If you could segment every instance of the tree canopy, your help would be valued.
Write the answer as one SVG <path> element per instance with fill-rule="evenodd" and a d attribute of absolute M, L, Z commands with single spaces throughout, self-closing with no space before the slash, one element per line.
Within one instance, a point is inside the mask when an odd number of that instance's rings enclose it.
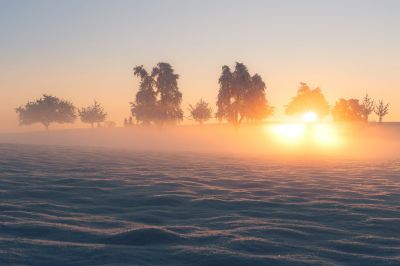
<path fill-rule="evenodd" d="M 137 92 L 135 102 L 131 104 L 131 110 L 132 114 L 136 119 L 140 123 L 145 124 L 149 124 L 157 120 L 157 100 L 156 93 L 154 89 L 154 80 L 152 76 L 141 66 L 134 67 L 134 75 L 138 76 L 140 79 L 139 91 Z"/>
<path fill-rule="evenodd" d="M 200 99 L 200 100 L 195 106 L 189 105 L 190 117 L 194 120 L 200 124 L 202 124 L 211 118 L 212 114 L 212 109 L 207 102 L 206 102 L 202 99 Z"/>
<path fill-rule="evenodd" d="M 223 66 L 221 75 L 219 79 L 219 83 L 220 87 L 218 95 L 216 116 L 220 121 L 224 119 L 237 126 L 244 120 L 251 121 L 260 121 L 267 117 L 273 113 L 273 108 L 268 103 L 265 92 L 266 86 L 260 75 L 256 74 L 251 76 L 246 66 L 242 63 L 237 62 L 235 66 L 235 70 L 232 72 L 228 66 Z"/>
<path fill-rule="evenodd" d="M 92 129 L 94 125 L 94 123 L 99 123 L 104 122 L 107 116 L 107 113 L 105 113 L 104 109 L 100 104 L 95 101 L 94 100 L 94 104 L 87 107 L 85 107 L 79 110 L 78 111 L 82 122 L 85 123 L 91 124 Z"/>
<path fill-rule="evenodd" d="M 330 107 L 323 94 L 320 88 L 311 89 L 306 83 L 301 82 L 296 96 L 292 98 L 292 99 L 286 107 L 285 114 L 290 115 L 303 114 L 309 112 L 313 112 L 317 114 L 321 118 L 329 114 Z"/>
<path fill-rule="evenodd" d="M 336 122 L 358 122 L 365 121 L 364 116 L 364 109 L 363 105 L 360 104 L 358 99 L 339 99 L 336 103 L 332 111 L 333 120 Z"/>
<path fill-rule="evenodd" d="M 132 114 L 138 122 L 145 124 L 158 123 L 156 124 L 175 123 L 183 119 L 183 112 L 181 108 L 182 95 L 178 87 L 177 80 L 179 79 L 179 75 L 175 74 L 171 65 L 167 63 L 158 63 L 156 67 L 154 67 L 150 75 L 141 65 L 134 68 L 134 74 L 141 79 L 139 90 L 136 96 L 135 102 L 131 103 L 131 107 Z"/>
<path fill-rule="evenodd" d="M 53 96 L 44 94 L 42 97 L 32 102 L 28 102 L 23 106 L 16 108 L 20 125 L 28 125 L 36 123 L 40 123 L 48 129 L 51 123 L 70 123 L 74 122 L 76 118 L 75 109 L 72 103 L 58 98 Z"/>

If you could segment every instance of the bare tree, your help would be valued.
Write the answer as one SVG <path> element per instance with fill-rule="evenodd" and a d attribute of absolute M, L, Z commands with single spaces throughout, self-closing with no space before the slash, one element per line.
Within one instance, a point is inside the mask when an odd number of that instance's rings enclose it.
<path fill-rule="evenodd" d="M 374 111 L 377 116 L 378 114 L 379 119 L 379 123 L 382 123 L 383 117 L 387 115 L 389 111 L 389 104 L 384 104 L 382 99 L 378 102 L 380 103 L 375 106 L 375 110 Z"/>
<path fill-rule="evenodd" d="M 371 99 L 367 93 L 366 95 L 363 99 L 362 105 L 363 107 L 363 115 L 366 122 L 368 122 L 368 118 L 370 114 L 374 111 L 375 107 L 375 105 L 374 100 Z"/>

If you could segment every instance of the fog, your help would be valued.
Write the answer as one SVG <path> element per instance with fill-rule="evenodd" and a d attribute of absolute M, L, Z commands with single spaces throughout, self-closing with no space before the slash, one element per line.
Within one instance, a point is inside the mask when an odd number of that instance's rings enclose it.
<path fill-rule="evenodd" d="M 299 158 L 327 156 L 345 158 L 388 158 L 398 156 L 400 151 L 399 134 L 400 125 L 395 123 L 343 126 L 336 126 L 332 124 L 315 125 L 281 124 L 270 123 L 262 125 L 244 125 L 236 129 L 228 125 L 182 126 L 156 128 L 135 126 L 124 128 L 77 129 L 40 131 L 25 133 L 0 134 L 0 143 L 7 143 L 43 145 L 72 146 L 101 147 L 142 151 L 216 153 L 228 154 L 281 156 Z"/>

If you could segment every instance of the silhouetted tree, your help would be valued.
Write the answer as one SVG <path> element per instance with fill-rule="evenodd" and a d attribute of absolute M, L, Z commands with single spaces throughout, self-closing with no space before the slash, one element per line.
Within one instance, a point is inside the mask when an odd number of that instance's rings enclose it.
<path fill-rule="evenodd" d="M 382 99 L 381 101 L 380 99 L 379 104 L 376 105 L 375 108 L 374 112 L 378 115 L 379 119 L 379 123 L 382 123 L 383 117 L 387 115 L 389 111 L 389 104 L 384 104 Z"/>
<path fill-rule="evenodd" d="M 273 114 L 274 108 L 269 105 L 265 94 L 266 86 L 264 82 L 259 74 L 255 74 L 251 79 L 250 87 L 248 89 L 245 95 L 244 102 L 243 116 L 249 121 L 256 121 L 254 122 L 260 121 L 269 116 Z"/>
<path fill-rule="evenodd" d="M 141 66 L 134 67 L 134 74 L 141 78 L 140 88 L 136 96 L 135 103 L 131 103 L 132 109 L 131 107 L 132 114 L 139 123 L 145 124 L 158 123 L 156 124 L 173 123 L 183 119 L 183 112 L 180 106 L 182 99 L 182 95 L 178 87 L 177 82 L 179 75 L 175 74 L 171 65 L 167 63 L 158 63 L 156 67 L 153 68 L 151 75 Z"/>
<path fill-rule="evenodd" d="M 152 75 L 149 75 L 147 71 L 142 66 L 138 66 L 134 68 L 134 75 L 138 76 L 141 79 L 139 91 L 137 92 L 135 102 L 131 104 L 131 110 L 132 114 L 136 119 L 140 123 L 148 125 L 153 122 L 157 119 L 157 108 L 158 110 L 156 93 L 154 89 L 154 79 Z"/>
<path fill-rule="evenodd" d="M 171 65 L 167 63 L 158 63 L 156 67 L 153 68 L 152 75 L 155 81 L 156 91 L 159 96 L 158 106 L 157 111 L 160 124 L 161 123 L 175 123 L 183 119 L 183 112 L 180 106 L 182 99 L 182 94 L 179 90 L 177 83 L 178 78 L 179 80 L 179 75 L 175 74 L 173 69 Z"/>
<path fill-rule="evenodd" d="M 288 115 L 303 114 L 307 112 L 313 112 L 317 114 L 321 118 L 329 114 L 330 108 L 327 101 L 322 93 L 320 88 L 311 89 L 306 83 L 301 82 L 297 94 L 289 103 L 286 107 L 285 113 Z"/>
<path fill-rule="evenodd" d="M 20 125 L 28 125 L 36 123 L 40 123 L 45 126 L 47 131 L 51 123 L 70 123 L 74 122 L 76 118 L 75 109 L 72 103 L 58 98 L 53 96 L 44 94 L 42 97 L 33 102 L 29 102 L 23 106 L 16 108 Z"/>
<path fill-rule="evenodd" d="M 201 99 L 200 100 L 195 106 L 189 105 L 190 117 L 196 121 L 201 125 L 205 122 L 211 118 L 212 114 L 212 109 L 209 105 L 208 103 Z"/>
<path fill-rule="evenodd" d="M 94 100 L 94 104 L 90 106 L 78 110 L 79 114 L 80 117 L 82 122 L 85 123 L 91 124 L 92 129 L 93 128 L 95 123 L 100 124 L 98 123 L 104 122 L 108 114 L 104 112 L 104 108 L 98 103 Z"/>
<path fill-rule="evenodd" d="M 364 119 L 367 123 L 368 122 L 368 118 L 370 114 L 374 111 L 374 105 L 375 107 L 374 101 L 370 98 L 368 94 L 366 94 L 366 95 L 363 99 L 362 105 L 363 107 L 363 113 Z"/>
<path fill-rule="evenodd" d="M 219 90 L 217 104 L 218 109 L 216 115 L 216 116 L 220 121 L 224 119 L 236 126 L 237 126 L 245 119 L 251 121 L 258 121 L 263 119 L 272 114 L 272 109 L 269 105 L 266 99 L 265 92 L 266 87 L 261 77 L 257 73 L 253 76 L 250 75 L 246 66 L 241 63 L 236 63 L 233 73 L 228 66 L 222 66 L 222 73 L 219 79 L 220 88 Z"/>
<path fill-rule="evenodd" d="M 240 99 L 240 95 L 233 95 L 238 92 L 233 90 L 233 79 L 234 81 L 233 75 L 229 67 L 225 65 L 222 68 L 222 73 L 219 79 L 220 88 L 218 94 L 217 105 L 218 109 L 216 115 L 216 116 L 220 121 L 224 119 L 228 120 L 228 122 L 234 123 L 238 123 L 235 113 L 239 112 L 236 107 L 238 105 L 234 103 Z"/>
<path fill-rule="evenodd" d="M 364 121 L 364 107 L 360 104 L 358 99 L 351 99 L 347 100 L 343 99 L 339 99 L 341 100 L 337 101 L 332 111 L 332 115 L 335 122 L 359 122 Z"/>

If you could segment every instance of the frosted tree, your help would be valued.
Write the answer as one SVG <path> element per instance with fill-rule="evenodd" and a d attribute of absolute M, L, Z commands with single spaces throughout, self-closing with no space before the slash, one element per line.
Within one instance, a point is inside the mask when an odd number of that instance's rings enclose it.
<path fill-rule="evenodd" d="M 137 92 L 135 102 L 131 103 L 131 110 L 132 114 L 139 123 L 148 125 L 152 123 L 161 125 L 167 123 L 173 124 L 183 119 L 183 112 L 181 108 L 182 94 L 179 90 L 177 82 L 179 78 L 179 75 L 175 74 L 171 65 L 167 63 L 158 63 L 156 67 L 154 67 L 150 75 L 141 65 L 134 68 L 134 74 L 140 78 L 140 82 L 139 91 Z"/>
<path fill-rule="evenodd" d="M 375 106 L 375 110 L 374 111 L 379 118 L 379 123 L 382 123 L 383 117 L 387 115 L 389 111 L 389 104 L 384 104 L 383 100 L 380 100 L 378 104 Z"/>
<path fill-rule="evenodd" d="M 330 108 L 328 103 L 320 88 L 311 89 L 306 83 L 301 82 L 296 96 L 292 98 L 292 99 L 286 107 L 285 113 L 288 115 L 303 114 L 307 112 L 313 112 L 317 114 L 321 118 L 329 114 Z"/>
<path fill-rule="evenodd" d="M 367 93 L 366 95 L 363 99 L 362 103 L 363 109 L 363 113 L 365 121 L 368 122 L 369 115 L 373 112 L 374 112 L 375 106 L 374 100 L 371 99 Z"/>
<path fill-rule="evenodd" d="M 266 86 L 261 77 L 257 74 L 251 76 L 246 66 L 242 63 L 237 62 L 235 66 L 235 70 L 232 72 L 228 66 L 223 66 L 221 75 L 219 79 L 219 83 L 220 87 L 217 102 L 217 110 L 216 117 L 221 121 L 226 120 L 236 126 L 238 126 L 243 120 L 252 121 L 260 121 L 272 114 L 273 109 L 269 105 L 265 95 Z"/>
<path fill-rule="evenodd" d="M 190 117 L 201 125 L 205 122 L 211 118 L 212 114 L 212 109 L 207 102 L 206 103 L 203 99 L 199 99 L 201 100 L 194 106 L 190 105 L 189 106 Z"/>
<path fill-rule="evenodd" d="M 159 96 L 157 112 L 159 119 L 159 123 L 171 123 L 173 124 L 183 119 L 183 112 L 180 106 L 182 99 L 182 94 L 179 90 L 177 82 L 179 78 L 179 75 L 174 73 L 174 70 L 170 64 L 161 62 L 157 64 L 157 66 L 153 68 L 152 75 L 155 81 L 156 92 Z"/>
<path fill-rule="evenodd" d="M 133 117 L 135 117 L 138 122 L 142 124 L 148 125 L 153 122 L 157 119 L 157 102 L 156 93 L 154 89 L 154 81 L 153 76 L 148 73 L 142 66 L 138 66 L 134 68 L 134 75 L 140 78 L 139 92 L 137 92 L 135 102 L 131 104 L 131 110 Z"/>
<path fill-rule="evenodd" d="M 93 129 L 95 123 L 99 124 L 105 121 L 106 117 L 107 117 L 107 113 L 105 113 L 104 109 L 100 104 L 95 101 L 94 100 L 94 104 L 90 106 L 85 107 L 79 110 L 78 110 L 80 118 L 83 123 L 87 123 L 92 125 L 91 126 Z"/>
<path fill-rule="evenodd" d="M 364 109 L 362 105 L 360 104 L 358 99 L 339 99 L 341 100 L 337 101 L 332 111 L 333 120 L 336 122 L 359 122 L 364 121 Z"/>
<path fill-rule="evenodd" d="M 53 123 L 72 123 L 76 120 L 75 108 L 73 104 L 67 101 L 58 98 L 53 96 L 44 94 L 42 97 L 32 102 L 28 102 L 23 106 L 16 108 L 16 112 L 18 115 L 19 125 L 28 125 L 36 123 L 40 123 L 48 130 L 50 125 Z"/>

